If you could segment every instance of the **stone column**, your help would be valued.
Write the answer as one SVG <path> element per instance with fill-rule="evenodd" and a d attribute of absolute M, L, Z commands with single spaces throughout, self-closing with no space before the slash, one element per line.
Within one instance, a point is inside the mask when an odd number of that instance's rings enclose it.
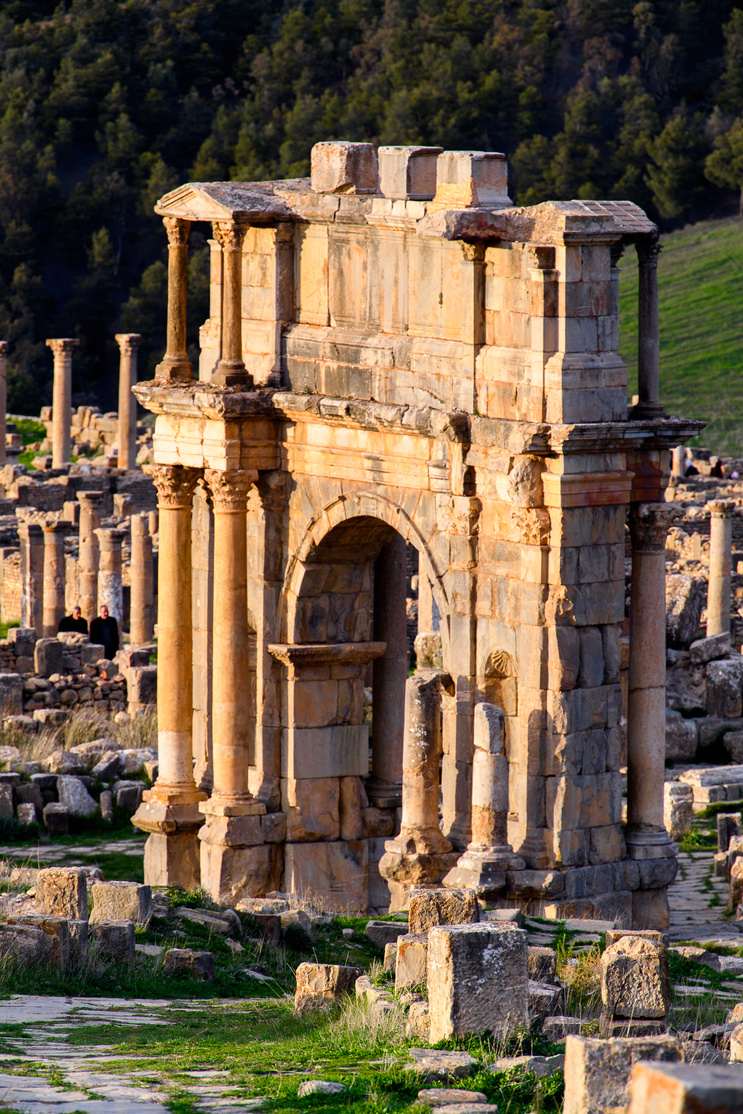
<path fill-rule="evenodd" d="M 21 554 L 22 597 L 21 602 L 21 627 L 35 629 L 38 637 L 42 637 L 43 627 L 44 542 L 42 527 L 35 523 L 22 523 L 18 526 Z"/>
<path fill-rule="evenodd" d="M 125 531 L 119 529 L 99 528 L 96 532 L 99 548 L 99 563 L 97 589 L 98 601 L 98 610 L 105 605 L 112 616 L 116 618 L 121 633 L 123 629 L 122 549 Z"/>
<path fill-rule="evenodd" d="M 632 419 L 650 419 L 666 416 L 659 398 L 659 326 L 657 269 L 660 246 L 656 239 L 645 238 L 637 241 L 637 250 L 639 273 L 638 306 L 638 404 L 634 407 L 631 415 Z"/>
<path fill-rule="evenodd" d="M 685 448 L 682 444 L 674 448 L 671 455 L 672 471 L 672 475 L 679 478 L 685 477 L 686 457 Z"/>
<path fill-rule="evenodd" d="M 191 221 L 165 215 L 163 221 L 168 238 L 168 291 L 166 353 L 156 369 L 156 377 L 162 381 L 177 383 L 191 381 L 191 365 L 187 355 L 186 342 L 186 330 L 188 239 Z"/>
<path fill-rule="evenodd" d="M 202 821 L 197 805 L 205 796 L 197 787 L 193 775 L 192 732 L 191 514 L 193 493 L 199 474 L 197 470 L 179 465 L 152 465 L 143 470 L 154 479 L 158 491 L 160 518 L 160 547 L 158 601 L 158 628 L 159 662 L 157 685 L 159 772 L 155 786 L 143 794 L 143 802 L 132 820 L 136 826 L 150 833 L 145 849 L 145 879 L 148 884 L 193 886 L 201 884 L 197 832 Z"/>
<path fill-rule="evenodd" d="M 152 510 L 148 512 L 148 526 L 150 535 L 153 536 L 157 534 L 159 530 L 159 514 L 157 510 Z"/>
<path fill-rule="evenodd" d="M 131 390 L 137 381 L 137 352 L 141 338 L 140 334 L 117 334 L 115 337 L 120 349 L 118 432 L 118 466 L 128 472 L 136 466 L 136 439 L 137 419 L 136 400 Z"/>
<path fill-rule="evenodd" d="M 66 571 L 64 542 L 68 524 L 52 520 L 43 525 L 44 546 L 43 551 L 43 637 L 48 638 L 55 638 L 58 632 L 60 623 L 65 614 L 65 575 Z"/>
<path fill-rule="evenodd" d="M 131 537 L 130 642 L 132 646 L 138 646 L 152 641 L 154 633 L 154 599 L 153 576 L 152 541 L 148 527 L 148 517 L 147 513 L 131 516 Z"/>
<path fill-rule="evenodd" d="M 407 558 L 405 541 L 397 532 L 393 539 L 383 546 L 374 568 L 374 640 L 386 644 L 385 654 L 374 661 L 372 699 L 372 750 L 371 779 L 366 788 L 370 799 L 378 807 L 399 807 L 401 800 L 402 759 L 404 727 L 405 687 L 408 671 L 406 598 L 407 590 Z"/>
<path fill-rule="evenodd" d="M 711 514 L 710 527 L 710 555 L 706 633 L 707 637 L 718 634 L 730 632 L 731 612 L 732 515 L 736 504 L 717 500 L 707 503 Z"/>
<path fill-rule="evenodd" d="M 84 618 L 89 622 L 98 615 L 98 584 L 99 544 L 96 532 L 100 525 L 100 506 L 103 496 L 103 492 L 80 492 L 76 495 L 80 503 L 79 544 L 79 604 Z"/>
<path fill-rule="evenodd" d="M 52 419 L 53 423 L 53 441 L 52 464 L 54 468 L 60 468 L 70 463 L 71 457 L 71 394 L 72 372 L 72 352 L 80 344 L 77 339 L 66 338 L 64 339 L 48 339 L 45 344 L 52 349 L 54 360 L 53 397 Z"/>
<path fill-rule="evenodd" d="M 441 719 L 441 684 L 451 685 L 451 677 L 438 671 L 423 671 L 408 679 L 405 688 L 405 722 L 402 767 L 402 814 L 400 835 L 385 844 L 385 853 L 380 861 L 380 872 L 390 885 L 392 911 L 404 907 L 408 889 L 412 885 L 438 884 L 448 869 L 454 865 L 458 856 L 439 827 L 439 770 L 442 754 Z"/>
<path fill-rule="evenodd" d="M 496 893 L 506 885 L 506 869 L 524 869 L 523 861 L 516 859 L 507 839 L 508 801 L 508 762 L 504 752 L 504 711 L 492 704 L 480 703 L 474 708 L 473 735 L 474 749 L 472 775 L 471 840 L 465 852 L 444 880 L 446 886 L 472 888 L 482 895 Z"/>
<path fill-rule="evenodd" d="M 242 247 L 246 229 L 245 225 L 235 221 L 220 221 L 213 224 L 214 234 L 222 249 L 223 267 L 221 330 L 221 357 L 211 377 L 211 382 L 219 386 L 231 385 L 252 386 L 252 378 L 246 368 L 242 358 Z"/>
<path fill-rule="evenodd" d="M 629 856 L 635 858 L 663 857 L 675 854 L 664 824 L 665 706 L 666 631 L 665 580 L 665 542 L 669 524 L 683 512 L 669 503 L 639 503 L 631 506 L 630 527 L 632 543 L 632 575 L 630 609 L 629 691 L 628 704 L 628 822 L 626 840 Z"/>
<path fill-rule="evenodd" d="M 0 466 L 4 466 L 6 462 L 6 421 L 7 399 L 7 356 L 9 345 L 7 341 L 0 341 Z"/>

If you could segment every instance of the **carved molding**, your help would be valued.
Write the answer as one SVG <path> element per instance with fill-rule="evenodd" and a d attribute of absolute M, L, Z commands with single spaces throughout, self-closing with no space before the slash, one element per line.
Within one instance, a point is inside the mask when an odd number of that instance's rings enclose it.
<path fill-rule="evenodd" d="M 657 267 L 659 255 L 662 249 L 661 244 L 656 240 L 638 240 L 636 247 L 639 266 L 649 269 Z"/>
<path fill-rule="evenodd" d="M 671 503 L 638 503 L 631 506 L 629 523 L 633 549 L 647 554 L 664 552 L 667 533 L 672 523 L 683 515 L 683 509 Z"/>
<path fill-rule="evenodd" d="M 151 476 L 158 492 L 158 505 L 160 509 L 178 509 L 191 506 L 194 489 L 201 474 L 199 470 L 181 465 L 145 465 L 142 470 L 147 474 Z"/>
<path fill-rule="evenodd" d="M 168 242 L 170 246 L 183 246 L 187 244 L 189 235 L 191 222 L 178 217 L 164 216 L 163 222 L 168 238 Z"/>
<path fill-rule="evenodd" d="M 131 355 L 137 352 L 141 339 L 141 335 L 134 333 L 129 333 L 125 334 L 115 334 L 115 340 L 119 346 L 121 355 Z"/>
<path fill-rule="evenodd" d="M 71 354 L 73 350 L 79 346 L 80 342 L 77 338 L 55 338 L 53 339 L 47 339 L 45 343 L 52 351 L 55 358 L 61 355 Z"/>
<path fill-rule="evenodd" d="M 215 239 L 218 241 L 223 251 L 240 251 L 247 231 L 247 227 L 244 223 L 233 221 L 219 221 L 212 224 Z"/>
<path fill-rule="evenodd" d="M 211 494 L 213 507 L 216 512 L 225 511 L 246 512 L 248 492 L 251 486 L 257 479 L 257 473 L 249 470 L 238 469 L 223 471 L 212 469 L 206 469 L 204 473 L 205 484 Z"/>

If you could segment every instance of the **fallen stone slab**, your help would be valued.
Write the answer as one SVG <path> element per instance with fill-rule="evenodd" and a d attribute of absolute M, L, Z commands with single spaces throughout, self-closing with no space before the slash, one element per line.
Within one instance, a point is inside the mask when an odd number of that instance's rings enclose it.
<path fill-rule="evenodd" d="M 396 942 L 399 936 L 407 934 L 408 930 L 408 925 L 404 922 L 391 922 L 370 920 L 367 924 L 365 930 L 365 934 L 370 941 L 378 947 L 383 950 L 387 944 Z"/>
<path fill-rule="evenodd" d="M 405 1071 L 418 1076 L 426 1083 L 446 1082 L 450 1079 L 465 1078 L 475 1073 L 479 1067 L 478 1061 L 466 1052 L 449 1051 L 418 1048 L 409 1048 L 409 1053 L 413 1062 L 403 1065 Z"/>
<path fill-rule="evenodd" d="M 517 1069 L 521 1072 L 528 1072 L 539 1078 L 549 1076 L 564 1069 L 565 1056 L 561 1054 L 550 1056 L 526 1055 L 500 1058 L 493 1063 L 488 1065 L 487 1070 L 491 1072 L 501 1072 Z"/>
<path fill-rule="evenodd" d="M 303 1097 L 316 1094 L 341 1094 L 348 1090 L 347 1086 L 339 1082 L 314 1080 L 307 1080 L 300 1084 L 298 1091 L 298 1097 Z"/>
<path fill-rule="evenodd" d="M 469 1103 L 486 1104 L 487 1100 L 485 1093 L 460 1089 L 444 1088 L 429 1088 L 418 1091 L 417 1100 L 435 1108 L 465 1102 Z"/>

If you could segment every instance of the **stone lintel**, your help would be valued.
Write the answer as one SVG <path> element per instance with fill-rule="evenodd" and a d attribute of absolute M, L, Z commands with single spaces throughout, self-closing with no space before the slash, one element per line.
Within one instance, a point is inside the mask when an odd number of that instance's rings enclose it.
<path fill-rule="evenodd" d="M 308 644 L 270 644 L 267 649 L 273 657 L 284 665 L 294 667 L 320 663 L 347 664 L 365 664 L 383 655 L 386 649 L 386 642 L 356 642 L 358 643 Z"/>
<path fill-rule="evenodd" d="M 683 418 L 666 418 L 654 421 L 642 421 L 583 423 L 573 425 L 556 423 L 546 427 L 549 441 L 549 451 L 563 455 L 575 453 L 645 450 L 670 450 L 678 444 L 682 444 L 699 434 L 707 423 Z"/>
<path fill-rule="evenodd" d="M 602 472 L 559 474 L 544 473 L 542 477 L 544 492 L 544 503 L 546 507 L 560 507 L 565 508 L 587 506 L 622 505 L 628 502 L 633 473 L 624 471 Z"/>

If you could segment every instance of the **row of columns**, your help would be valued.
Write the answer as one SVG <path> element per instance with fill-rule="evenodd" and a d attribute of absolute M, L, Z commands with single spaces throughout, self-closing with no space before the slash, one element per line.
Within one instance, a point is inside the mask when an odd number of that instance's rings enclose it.
<path fill-rule="evenodd" d="M 252 386 L 252 378 L 242 358 L 242 248 L 248 225 L 238 219 L 212 222 L 214 238 L 221 250 L 222 279 L 221 286 L 221 356 L 211 375 L 211 383 L 220 386 Z M 176 384 L 192 380 L 192 368 L 187 353 L 187 275 L 188 241 L 191 221 L 166 215 L 163 220 L 168 239 L 168 291 L 166 352 L 156 371 L 157 378 L 164 382 Z"/>
<path fill-rule="evenodd" d="M 73 338 L 47 339 L 46 344 L 52 350 L 54 359 L 52 421 L 52 468 L 61 468 L 69 464 L 71 459 L 71 430 L 72 356 L 80 341 Z M 131 390 L 137 381 L 137 354 L 141 335 L 121 333 L 115 336 L 120 352 L 118 431 L 118 467 L 128 471 L 136 466 L 136 403 Z M 0 342 L 0 347 L 5 346 L 0 355 L 0 399 L 2 419 L 4 424 L 6 411 L 5 376 L 7 342 Z M 2 428 L 2 462 L 5 463 L 5 436 Z"/>
<path fill-rule="evenodd" d="M 21 523 L 18 529 L 21 546 L 22 601 L 21 608 L 21 626 L 34 628 L 45 637 L 55 637 L 66 610 L 65 599 L 66 572 L 65 539 L 70 530 L 69 523 L 54 520 L 44 523 Z M 81 503 L 79 561 L 79 603 L 84 617 L 93 618 L 104 604 L 121 625 L 123 617 L 122 544 L 127 532 L 117 528 L 100 527 L 100 504 L 102 492 L 82 492 L 77 495 Z M 133 646 L 146 644 L 152 640 L 154 633 L 154 612 L 152 554 L 152 541 L 149 531 L 148 514 L 132 516 L 130 631 L 130 641 Z"/>

